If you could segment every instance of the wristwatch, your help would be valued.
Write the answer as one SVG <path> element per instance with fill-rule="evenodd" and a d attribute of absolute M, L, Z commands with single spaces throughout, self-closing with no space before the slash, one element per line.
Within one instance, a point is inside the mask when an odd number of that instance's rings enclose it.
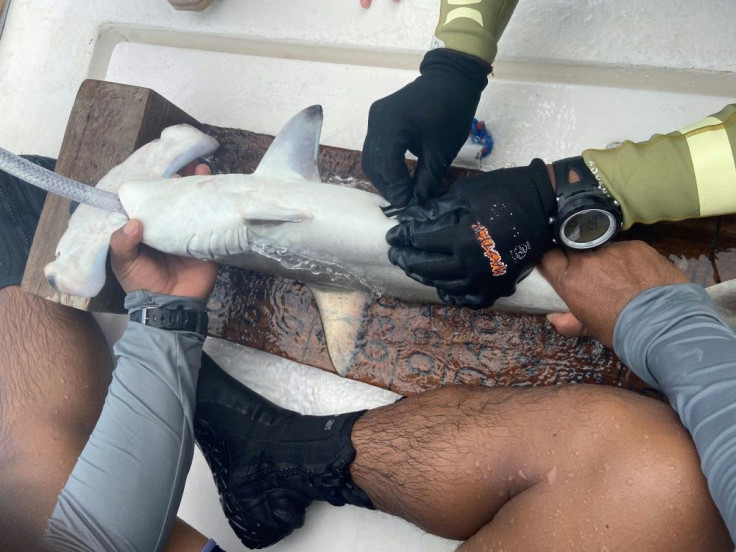
<path fill-rule="evenodd" d="M 178 331 L 187 331 L 196 332 L 204 336 L 207 336 L 208 320 L 208 316 L 206 311 L 200 310 L 187 310 L 180 306 L 179 308 L 173 309 L 150 307 L 145 307 L 130 314 L 130 320 L 136 322 L 153 327 L 167 330 Z"/>
<path fill-rule="evenodd" d="M 549 222 L 554 225 L 554 243 L 574 249 L 590 249 L 601 245 L 613 238 L 620 229 L 623 217 L 619 203 L 609 194 L 585 164 L 581 155 L 556 161 L 553 165 L 556 181 L 556 191 L 558 208 L 556 217 Z M 581 180 L 570 183 L 570 174 L 574 171 Z"/>

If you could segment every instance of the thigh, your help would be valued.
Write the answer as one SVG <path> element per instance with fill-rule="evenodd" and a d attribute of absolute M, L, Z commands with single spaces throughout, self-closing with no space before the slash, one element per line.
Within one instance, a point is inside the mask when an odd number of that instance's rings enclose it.
<path fill-rule="evenodd" d="M 710 496 L 696 450 L 689 435 L 668 405 L 608 388 L 579 388 L 560 403 L 560 411 L 549 410 L 552 421 L 559 415 L 578 419 L 580 424 L 588 428 L 571 438 L 554 434 L 553 426 L 536 440 L 537 444 L 529 450 L 537 476 L 534 483 L 512 497 L 498 510 L 490 521 L 460 547 L 461 552 L 496 550 L 516 551 L 594 550 L 656 552 L 663 550 L 675 552 L 733 550 L 726 528 Z M 561 438 L 565 443 L 563 451 L 558 450 L 552 458 L 540 451 L 538 444 Z M 550 442 L 547 450 L 555 450 Z"/>
<path fill-rule="evenodd" d="M 32 547 L 43 529 L 61 489 L 65 483 L 100 413 L 113 366 L 112 357 L 101 330 L 90 314 L 25 294 L 17 286 L 0 289 L 0 464 L 4 467 L 0 473 L 0 549 L 25 543 Z"/>

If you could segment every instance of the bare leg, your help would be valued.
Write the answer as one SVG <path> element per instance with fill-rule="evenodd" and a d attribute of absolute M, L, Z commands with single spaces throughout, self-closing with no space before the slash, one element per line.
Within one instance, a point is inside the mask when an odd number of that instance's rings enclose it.
<path fill-rule="evenodd" d="M 466 541 L 459 550 L 669 550 L 733 550 L 728 534 L 709 495 L 694 446 L 672 410 L 664 404 L 621 390 L 590 386 L 520 389 L 496 389 L 464 386 L 451 386 L 366 413 L 355 425 L 351 436 L 357 455 L 350 469 L 355 483 L 367 493 L 378 508 L 408 520 L 434 534 Z"/>
<path fill-rule="evenodd" d="M 17 286 L 0 289 L 0 463 L 3 467 L 0 478 L 0 549 L 36 549 L 57 497 L 93 428 L 102 407 L 112 367 L 112 358 L 99 328 L 91 315 L 25 294 Z"/>
<path fill-rule="evenodd" d="M 0 290 L 0 465 L 4 466 L 0 474 L 0 550 L 10 549 L 37 550 L 48 519 L 61 491 L 99 416 L 110 380 L 113 361 L 99 326 L 90 314 L 22 293 L 19 287 L 8 287 Z M 168 550 L 199 551 L 208 539 L 179 521 L 172 532 Z"/>

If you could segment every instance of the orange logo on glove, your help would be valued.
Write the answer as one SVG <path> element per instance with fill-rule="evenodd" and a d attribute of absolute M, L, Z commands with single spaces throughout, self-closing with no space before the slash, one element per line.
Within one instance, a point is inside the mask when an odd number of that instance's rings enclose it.
<path fill-rule="evenodd" d="M 474 233 L 484 252 L 484 256 L 489 259 L 493 277 L 505 275 L 507 266 L 502 260 L 501 256 L 495 248 L 496 245 L 494 241 L 491 237 L 487 228 L 479 222 L 472 225 Z"/>

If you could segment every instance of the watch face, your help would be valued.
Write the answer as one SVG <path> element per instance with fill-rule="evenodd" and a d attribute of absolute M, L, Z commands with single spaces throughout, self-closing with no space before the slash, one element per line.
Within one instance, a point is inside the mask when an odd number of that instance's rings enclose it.
<path fill-rule="evenodd" d="M 600 209 L 586 209 L 573 214 L 563 223 L 560 229 L 560 238 L 563 244 L 573 249 L 587 249 L 595 247 L 604 243 L 616 233 L 618 225 L 613 215 L 607 211 Z"/>

